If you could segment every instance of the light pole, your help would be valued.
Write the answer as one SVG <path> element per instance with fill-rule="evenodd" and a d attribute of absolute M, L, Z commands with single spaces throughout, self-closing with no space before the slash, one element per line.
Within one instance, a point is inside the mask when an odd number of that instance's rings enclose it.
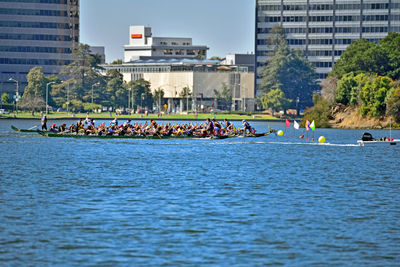
<path fill-rule="evenodd" d="M 9 81 L 12 81 L 16 83 L 16 90 L 15 105 L 16 113 L 18 113 L 17 107 L 17 103 L 19 99 L 19 82 L 16 80 L 12 78 L 9 78 Z"/>
<path fill-rule="evenodd" d="M 142 107 L 143 103 L 142 105 L 144 98 L 145 94 L 143 92 L 141 95 L 141 109 L 143 109 L 143 105 Z"/>
<path fill-rule="evenodd" d="M 98 83 L 94 83 L 93 85 L 92 83 L 91 98 L 91 105 L 92 109 L 91 111 L 93 114 L 94 108 L 94 86 L 100 84 Z"/>
<path fill-rule="evenodd" d="M 48 113 L 48 86 L 55 83 L 56 82 L 50 82 L 46 84 L 46 116 Z"/>
<path fill-rule="evenodd" d="M 67 113 L 69 113 L 69 95 L 70 87 L 70 83 L 68 83 L 67 96 Z"/>
<path fill-rule="evenodd" d="M 128 109 L 130 109 L 130 104 L 131 92 L 131 88 L 128 88 Z"/>

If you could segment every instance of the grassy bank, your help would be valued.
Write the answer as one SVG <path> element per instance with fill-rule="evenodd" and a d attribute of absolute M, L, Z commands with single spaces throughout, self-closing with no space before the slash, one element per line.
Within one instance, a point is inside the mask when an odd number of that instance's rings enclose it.
<path fill-rule="evenodd" d="M 156 114 L 148 114 L 147 116 L 143 114 L 123 115 L 117 115 L 114 113 L 89 113 L 89 118 L 102 119 L 112 119 L 116 117 L 123 119 L 127 119 L 138 120 L 142 119 L 145 120 L 153 119 L 178 120 L 205 120 L 208 118 L 215 118 L 218 120 L 228 119 L 229 120 L 244 120 L 242 119 L 251 120 L 279 120 L 279 119 L 267 114 L 228 114 L 224 113 L 210 114 L 203 113 L 199 114 L 172 114 L 159 116 Z M 65 119 L 86 118 L 87 113 L 80 113 L 74 114 L 63 112 L 48 113 L 48 119 Z M 18 112 L 18 114 L 13 113 L 5 115 L 1 113 L 0 118 L 7 119 L 40 119 L 42 114 L 36 113 L 33 117 L 31 113 L 25 112 Z"/>

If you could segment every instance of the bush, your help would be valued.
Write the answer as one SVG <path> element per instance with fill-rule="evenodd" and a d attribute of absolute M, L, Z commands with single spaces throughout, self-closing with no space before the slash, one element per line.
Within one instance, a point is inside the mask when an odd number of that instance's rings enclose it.
<path fill-rule="evenodd" d="M 317 94 L 314 94 L 313 97 L 314 106 L 306 111 L 302 120 L 301 125 L 305 125 L 306 120 L 310 121 L 310 122 L 314 120 L 317 128 L 330 128 L 330 124 L 329 121 L 331 118 L 330 105 L 328 101 Z"/>

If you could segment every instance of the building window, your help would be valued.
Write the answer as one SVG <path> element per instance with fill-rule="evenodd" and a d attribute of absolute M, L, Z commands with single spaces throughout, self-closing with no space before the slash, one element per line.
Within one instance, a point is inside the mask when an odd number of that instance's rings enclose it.
<path fill-rule="evenodd" d="M 173 50 L 171 49 L 164 49 L 163 51 L 164 55 L 172 55 L 173 54 Z"/>

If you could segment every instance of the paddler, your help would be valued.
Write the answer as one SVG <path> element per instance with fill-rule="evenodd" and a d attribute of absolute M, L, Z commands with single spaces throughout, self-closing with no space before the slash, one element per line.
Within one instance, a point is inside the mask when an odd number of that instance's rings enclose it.
<path fill-rule="evenodd" d="M 251 131 L 251 127 L 250 125 L 246 120 L 242 120 L 242 124 L 244 127 L 244 133 L 245 135 L 248 129 L 250 135 Z"/>

